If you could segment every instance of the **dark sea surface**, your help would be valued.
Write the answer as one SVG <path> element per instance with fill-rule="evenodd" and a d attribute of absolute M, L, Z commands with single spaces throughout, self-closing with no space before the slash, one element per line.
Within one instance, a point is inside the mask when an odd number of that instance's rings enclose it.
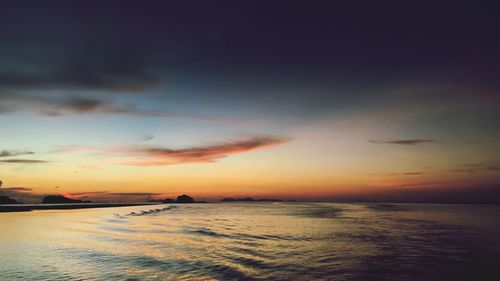
<path fill-rule="evenodd" d="M 16 213 L 0 213 L 0 280 L 319 280 L 500 280 L 500 206 L 488 205 L 390 204 L 279 203 L 221 203 L 213 204 L 159 205 L 96 209 L 39 211 Z"/>

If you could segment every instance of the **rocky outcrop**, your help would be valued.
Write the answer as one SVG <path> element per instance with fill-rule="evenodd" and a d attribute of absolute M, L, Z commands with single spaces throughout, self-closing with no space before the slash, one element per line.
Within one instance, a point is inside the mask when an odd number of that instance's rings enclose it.
<path fill-rule="evenodd" d="M 16 200 L 3 195 L 1 196 L 0 197 L 0 204 L 16 204 L 20 203 Z"/>
<path fill-rule="evenodd" d="M 49 204 L 68 203 L 92 203 L 91 201 L 87 201 L 79 200 L 68 198 L 64 196 L 60 195 L 48 195 L 50 196 L 46 196 L 42 201 L 42 204 Z"/>
<path fill-rule="evenodd" d="M 178 196 L 176 200 L 175 199 L 175 203 L 195 203 L 194 199 L 193 198 L 189 196 L 184 194 L 185 195 L 182 195 Z"/>

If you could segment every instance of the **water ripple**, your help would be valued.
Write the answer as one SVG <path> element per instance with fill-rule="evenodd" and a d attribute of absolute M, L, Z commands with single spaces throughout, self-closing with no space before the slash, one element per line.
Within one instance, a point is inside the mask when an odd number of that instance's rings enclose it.
<path fill-rule="evenodd" d="M 15 223 L 4 219 L 0 236 L 0 280 L 139 280 L 143 281 L 164 280 L 394 280 L 402 281 L 411 280 L 500 280 L 500 226 L 498 208 L 483 206 L 449 206 L 390 204 L 287 204 L 260 204 L 200 204 L 195 206 L 137 207 L 78 211 L 70 214 L 63 212 L 35 212 L 16 217 Z M 112 215 L 122 211 L 125 215 Z"/>

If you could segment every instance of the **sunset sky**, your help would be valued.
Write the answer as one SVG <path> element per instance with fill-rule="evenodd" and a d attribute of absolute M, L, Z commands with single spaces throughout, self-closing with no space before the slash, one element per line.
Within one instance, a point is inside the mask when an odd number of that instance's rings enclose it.
<path fill-rule="evenodd" d="M 185 192 L 196 198 L 209 200 L 231 196 L 317 200 L 500 201 L 500 18 L 496 9 L 478 4 L 428 5 L 420 1 L 385 3 L 371 1 L 336 4 L 330 1 L 3 1 L 0 6 L 0 167 L 1 191 L 12 197 L 34 202 L 45 194 L 63 194 L 75 198 L 130 201 L 177 196 Z"/>

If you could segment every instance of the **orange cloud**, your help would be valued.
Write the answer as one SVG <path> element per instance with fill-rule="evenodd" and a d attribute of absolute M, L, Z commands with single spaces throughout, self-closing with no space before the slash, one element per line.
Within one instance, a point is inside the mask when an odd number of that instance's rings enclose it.
<path fill-rule="evenodd" d="M 129 151 L 133 154 L 142 154 L 146 156 L 146 159 L 142 160 L 125 162 L 123 164 L 141 166 L 158 166 L 185 163 L 210 163 L 233 154 L 246 152 L 252 150 L 282 144 L 289 141 L 289 139 L 282 138 L 262 137 L 256 137 L 244 140 L 233 141 L 215 145 L 204 146 L 181 149 L 155 148 L 144 148 L 132 149 Z"/>
<path fill-rule="evenodd" d="M 241 140 L 231 141 L 219 144 L 193 147 L 181 149 L 174 149 L 159 147 L 132 146 L 104 148 L 83 146 L 67 146 L 56 149 L 55 152 L 71 152 L 94 151 L 115 156 L 130 157 L 136 158 L 133 160 L 122 161 L 120 164 L 138 166 L 161 166 L 186 163 L 212 163 L 219 159 L 235 154 L 286 143 L 291 138 L 269 137 L 260 136 Z"/>

